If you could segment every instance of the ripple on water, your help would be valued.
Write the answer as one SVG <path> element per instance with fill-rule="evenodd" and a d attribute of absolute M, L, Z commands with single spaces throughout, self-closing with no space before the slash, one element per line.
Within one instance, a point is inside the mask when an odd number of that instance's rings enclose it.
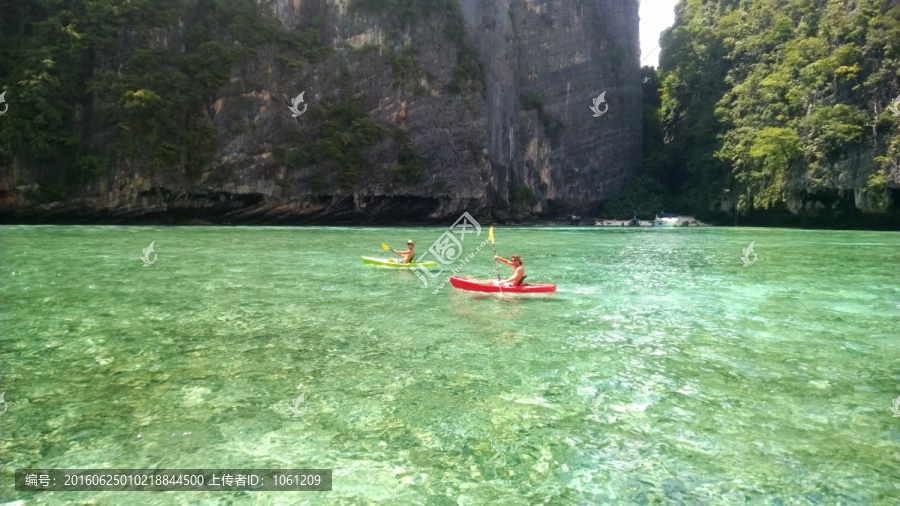
<path fill-rule="evenodd" d="M 900 271 L 883 268 L 900 260 L 897 234 L 746 229 L 634 232 L 544 228 L 498 228 L 498 254 L 512 248 L 525 259 L 530 280 L 557 283 L 560 291 L 551 297 L 477 297 L 446 287 L 435 295 L 411 273 L 364 268 L 357 256 L 381 254 L 380 242 L 433 241 L 444 229 L 192 227 L 3 227 L 3 389 L 9 409 L 3 418 L 3 475 L 18 467 L 319 467 L 335 469 L 331 503 L 454 502 L 461 504 L 555 502 L 560 504 L 738 502 L 888 503 L 893 476 L 900 475 L 900 431 L 890 429 L 892 400 L 896 398 Z M 173 499 L 214 504 L 244 501 L 245 496 L 196 492 Z M 463 275 L 494 277 L 494 263 L 484 254 L 467 263 Z M 107 497 L 102 495 L 43 494 L 49 505 Z M 135 256 L 155 238 L 159 261 L 146 269 Z M 753 239 L 761 260 L 746 269 L 738 257 Z M 31 499 L 0 479 L 0 495 L 13 501 Z M 271 501 L 289 503 L 295 496 L 272 493 Z M 290 410 L 302 392 L 302 416 Z M 59 264 L 60 250 L 72 261 Z"/>

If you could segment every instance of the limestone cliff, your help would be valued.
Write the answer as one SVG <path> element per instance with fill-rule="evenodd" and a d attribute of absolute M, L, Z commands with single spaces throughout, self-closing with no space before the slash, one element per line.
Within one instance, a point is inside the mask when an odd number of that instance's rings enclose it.
<path fill-rule="evenodd" d="M 637 0 L 446 0 L 441 8 L 406 17 L 371 0 L 364 9 L 352 0 L 258 0 L 256 8 L 279 21 L 285 31 L 318 34 L 329 50 L 326 56 L 310 61 L 294 61 L 267 44 L 231 65 L 228 79 L 206 103 L 206 120 L 214 129 L 214 148 L 199 171 L 151 169 L 139 155 L 118 153 L 111 147 L 122 133 L 113 126 L 93 124 L 91 96 L 75 107 L 85 139 L 108 164 L 108 172 L 74 184 L 69 180 L 55 198 L 41 198 L 41 168 L 13 156 L 0 175 L 0 217 L 6 221 L 206 221 L 240 223 L 276 223 L 333 221 L 435 221 L 454 217 L 465 209 L 477 217 L 550 216 L 588 211 L 620 189 L 639 169 L 641 150 L 641 119 Z M 192 35 L 189 17 L 122 41 L 109 67 L 122 69 L 136 48 L 183 47 Z M 362 104 L 362 112 L 341 126 L 332 117 L 350 102 Z M 359 148 L 340 129 L 345 127 L 373 141 Z M 460 57 L 467 47 L 475 48 L 477 65 Z M 461 36 L 449 28 L 458 16 L 465 28 Z M 302 91 L 303 99 L 296 116 L 289 107 Z M 592 102 L 602 94 L 598 115 L 591 111 Z M 219 33 L 219 39 L 229 44 L 229 33 Z M 323 146 L 335 146 L 339 152 L 323 152 Z M 356 122 L 367 117 L 378 125 Z M 15 107 L 15 96 L 6 98 Z"/>

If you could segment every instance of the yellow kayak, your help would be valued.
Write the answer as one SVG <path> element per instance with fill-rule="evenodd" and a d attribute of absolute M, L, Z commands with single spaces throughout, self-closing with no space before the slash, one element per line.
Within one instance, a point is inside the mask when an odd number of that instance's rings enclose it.
<path fill-rule="evenodd" d="M 427 267 L 435 267 L 436 263 L 432 261 L 404 263 L 400 263 L 393 259 L 388 259 L 369 257 L 361 257 L 363 262 L 365 264 L 399 268 L 411 268 L 420 266 Z"/>

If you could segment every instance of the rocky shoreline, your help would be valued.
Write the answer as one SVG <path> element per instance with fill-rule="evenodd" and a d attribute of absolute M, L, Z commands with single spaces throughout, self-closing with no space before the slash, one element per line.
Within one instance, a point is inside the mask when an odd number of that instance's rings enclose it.
<path fill-rule="evenodd" d="M 651 221 L 641 219 L 638 227 L 628 227 L 629 221 L 586 212 L 588 217 L 572 216 L 573 209 L 560 206 L 552 213 L 509 212 L 502 209 L 502 202 L 492 207 L 477 199 L 442 197 L 347 195 L 322 195 L 305 199 L 273 198 L 264 194 L 207 191 L 144 192 L 130 198 L 115 200 L 84 198 L 42 204 L 12 205 L 0 198 L 0 225 L 117 225 L 272 226 L 316 225 L 341 226 L 447 226 L 465 211 L 482 223 L 522 226 L 563 226 L 637 228 L 650 228 Z M 813 229 L 867 230 L 900 230 L 900 217 L 896 213 L 880 215 L 846 212 L 829 216 L 797 215 L 777 211 L 753 212 L 736 217 L 733 213 L 708 213 L 699 218 L 689 215 L 679 215 L 676 227 L 741 226 Z"/>
<path fill-rule="evenodd" d="M 678 220 L 676 227 L 702 227 L 713 226 L 709 224 L 702 222 L 691 216 L 675 216 Z M 629 227 L 630 220 L 606 220 L 597 218 L 594 224 L 595 226 L 610 227 Z M 639 220 L 639 224 L 633 227 L 653 227 L 652 220 Z"/>

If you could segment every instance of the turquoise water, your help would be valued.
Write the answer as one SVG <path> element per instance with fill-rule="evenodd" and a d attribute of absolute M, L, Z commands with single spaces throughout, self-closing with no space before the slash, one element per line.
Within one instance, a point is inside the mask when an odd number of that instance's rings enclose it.
<path fill-rule="evenodd" d="M 640 230 L 580 227 L 496 228 L 498 254 L 521 254 L 529 281 L 557 283 L 557 294 L 527 297 L 478 295 L 422 284 L 412 273 L 362 265 L 359 256 L 383 256 L 381 241 L 399 249 L 408 237 L 416 240 L 421 255 L 444 228 L 71 227 L 5 226 L 0 228 L 1 386 L 9 410 L 0 419 L 0 498 L 32 504 L 419 504 L 835 504 L 895 504 L 900 496 L 900 420 L 889 410 L 900 389 L 900 234 L 739 228 Z M 332 492 L 216 493 L 16 492 L 11 479 L 15 468 L 333 468 Z M 460 274 L 484 278 L 496 276 L 489 245 L 471 259 Z M 147 268 L 139 258 L 152 240 L 157 260 Z M 757 261 L 745 268 L 740 256 L 752 240 Z M 303 415 L 292 416 L 292 401 L 304 393 Z M 487 236 L 464 241 L 467 255 Z"/>

